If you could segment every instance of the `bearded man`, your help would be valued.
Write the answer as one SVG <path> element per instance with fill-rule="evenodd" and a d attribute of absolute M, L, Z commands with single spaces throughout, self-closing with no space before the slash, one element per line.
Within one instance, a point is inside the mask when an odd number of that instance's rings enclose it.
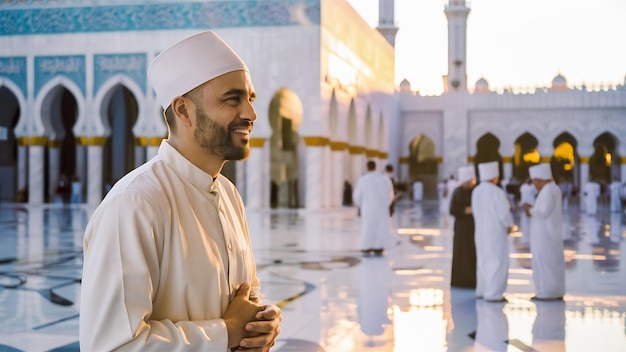
<path fill-rule="evenodd" d="M 270 350 L 280 330 L 281 313 L 278 307 L 259 303 L 260 285 L 252 252 L 243 203 L 234 185 L 219 172 L 227 161 L 244 159 L 248 156 L 250 133 L 257 115 L 253 106 L 255 93 L 246 64 L 215 32 L 207 31 L 188 37 L 166 49 L 150 64 L 148 75 L 164 113 L 170 136 L 161 143 L 157 156 L 116 182 L 94 213 L 87 227 L 84 240 L 84 260 L 80 312 L 80 348 L 85 351 L 139 350 L 144 351 L 228 351 L 242 348 L 263 351 Z"/>

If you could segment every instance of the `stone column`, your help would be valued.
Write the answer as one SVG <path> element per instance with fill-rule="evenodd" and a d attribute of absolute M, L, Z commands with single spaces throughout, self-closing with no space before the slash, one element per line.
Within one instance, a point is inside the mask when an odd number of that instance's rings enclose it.
<path fill-rule="evenodd" d="M 332 155 L 332 151 L 328 148 L 324 148 L 323 153 L 322 159 L 323 172 L 323 182 L 324 186 L 322 190 L 323 194 L 322 208 L 327 208 L 331 207 L 332 200 L 334 187 L 333 186 L 333 169 L 337 167 L 333 162 Z"/>
<path fill-rule="evenodd" d="M 307 137 L 302 137 L 306 146 L 306 154 L 305 177 L 306 186 L 305 197 L 305 208 L 311 210 L 318 210 L 322 208 L 323 204 L 323 189 L 328 186 L 324 182 L 323 172 L 324 168 L 324 149 L 329 143 L 328 137 L 311 136 Z"/>
<path fill-rule="evenodd" d="M 23 137 L 18 139 L 17 146 L 17 190 L 19 195 L 25 190 L 27 185 L 28 169 L 28 137 Z"/>
<path fill-rule="evenodd" d="M 581 193 L 584 188 L 586 184 L 589 180 L 589 158 L 587 157 L 581 157 L 580 160 L 580 187 Z"/>
<path fill-rule="evenodd" d="M 151 137 L 147 139 L 146 156 L 146 161 L 148 161 L 157 155 L 158 155 L 158 150 L 161 144 L 163 139 L 165 139 L 165 137 Z"/>
<path fill-rule="evenodd" d="M 43 136 L 31 136 L 29 142 L 29 160 L 28 167 L 29 171 L 28 176 L 28 203 L 41 204 L 45 202 L 44 191 L 44 173 L 45 147 L 47 143 L 47 138 Z"/>
<path fill-rule="evenodd" d="M 342 206 L 344 182 L 348 178 L 345 166 L 346 151 L 348 146 L 346 142 L 330 142 L 332 170 L 331 184 L 329 188 L 332 189 L 332 195 L 330 203 L 330 207 L 338 207 Z"/>
<path fill-rule="evenodd" d="M 87 176 L 88 174 L 87 183 L 87 204 L 94 205 L 99 204 L 103 197 L 103 147 L 106 142 L 106 137 L 99 136 L 89 137 L 89 140 L 87 150 Z"/>
<path fill-rule="evenodd" d="M 264 172 L 265 164 L 264 152 L 265 138 L 251 138 L 250 143 L 251 150 L 250 155 L 245 162 L 246 167 L 245 190 L 245 196 L 244 200 L 246 208 L 255 209 L 263 208 L 264 204 L 264 198 L 265 194 L 263 191 L 269 184 L 269 179 L 266 178 L 266 173 Z"/>
<path fill-rule="evenodd" d="M 364 162 L 365 154 L 365 148 L 358 146 L 350 146 L 349 149 L 350 157 L 351 173 L 351 177 L 350 181 L 354 189 L 354 187 L 357 179 L 364 173 L 365 167 L 365 160 Z"/>
<path fill-rule="evenodd" d="M 47 148 L 48 156 L 48 190 L 47 201 L 51 202 L 55 199 L 57 187 L 59 183 L 60 179 L 60 166 L 61 152 L 60 148 L 63 141 L 57 140 L 49 140 L 48 143 L 48 150 Z"/>
<path fill-rule="evenodd" d="M 134 167 L 136 168 L 140 166 L 146 162 L 147 146 L 148 138 L 146 137 L 136 137 L 135 139 L 134 156 Z"/>
<path fill-rule="evenodd" d="M 87 142 L 87 137 L 80 137 L 76 139 L 76 175 L 82 184 L 81 196 L 83 196 L 82 199 L 84 199 L 85 185 L 87 182 L 87 172 L 86 174 L 87 164 L 86 154 L 87 150 L 86 148 Z"/>

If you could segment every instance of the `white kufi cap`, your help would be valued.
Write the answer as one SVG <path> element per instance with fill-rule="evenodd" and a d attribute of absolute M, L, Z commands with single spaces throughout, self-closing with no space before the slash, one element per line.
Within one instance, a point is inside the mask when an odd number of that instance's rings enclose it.
<path fill-rule="evenodd" d="M 460 183 L 464 183 L 468 181 L 476 178 L 475 174 L 475 170 L 473 166 L 463 166 L 458 169 L 458 179 Z"/>
<path fill-rule="evenodd" d="M 493 179 L 497 177 L 499 177 L 499 165 L 497 161 L 493 161 L 491 162 L 490 162 L 478 164 L 479 171 L 480 181 L 485 181 Z"/>
<path fill-rule="evenodd" d="M 249 71 L 241 58 L 233 51 L 231 47 L 212 31 L 205 31 L 186 38 L 174 44 L 159 54 L 152 62 L 148 68 L 148 77 L 155 91 L 159 102 L 164 110 L 170 105 L 173 99 L 186 93 L 212 79 L 227 73 L 240 70 Z"/>
<path fill-rule="evenodd" d="M 530 167 L 529 170 L 530 179 L 533 179 L 548 180 L 552 179 L 552 174 L 550 165 L 547 163 L 542 163 Z"/>

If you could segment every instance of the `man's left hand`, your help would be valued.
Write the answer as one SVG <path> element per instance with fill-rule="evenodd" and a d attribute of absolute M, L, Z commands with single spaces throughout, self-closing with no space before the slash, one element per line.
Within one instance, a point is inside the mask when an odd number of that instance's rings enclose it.
<path fill-rule="evenodd" d="M 280 322 L 282 321 L 282 317 L 280 308 L 274 305 L 267 305 L 264 309 L 258 312 L 255 317 L 256 317 L 257 321 L 250 322 L 245 325 L 245 330 L 253 335 L 241 340 L 238 350 L 255 351 L 269 351 L 274 344 L 277 337 L 280 332 Z"/>

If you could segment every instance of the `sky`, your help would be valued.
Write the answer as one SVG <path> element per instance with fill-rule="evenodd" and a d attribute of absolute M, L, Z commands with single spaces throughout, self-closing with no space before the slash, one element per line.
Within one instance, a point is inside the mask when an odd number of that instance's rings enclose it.
<path fill-rule="evenodd" d="M 467 63 L 468 89 L 472 90 L 476 81 L 482 77 L 488 81 L 491 89 L 499 90 L 509 88 L 522 91 L 550 85 L 554 77 L 559 73 L 567 79 L 568 85 L 578 87 L 584 84 L 589 89 L 598 89 L 603 85 L 624 84 L 626 73 L 626 0 L 474 0 L 465 2 L 471 9 L 467 22 Z M 396 36 L 396 85 L 406 78 L 410 81 L 412 90 L 417 90 L 424 95 L 436 95 L 443 91 L 442 76 L 447 73 L 447 21 L 443 10 L 447 0 L 395 0 L 395 20 L 399 30 Z M 378 0 L 347 0 L 359 12 L 367 23 L 374 27 L 378 24 Z"/>

